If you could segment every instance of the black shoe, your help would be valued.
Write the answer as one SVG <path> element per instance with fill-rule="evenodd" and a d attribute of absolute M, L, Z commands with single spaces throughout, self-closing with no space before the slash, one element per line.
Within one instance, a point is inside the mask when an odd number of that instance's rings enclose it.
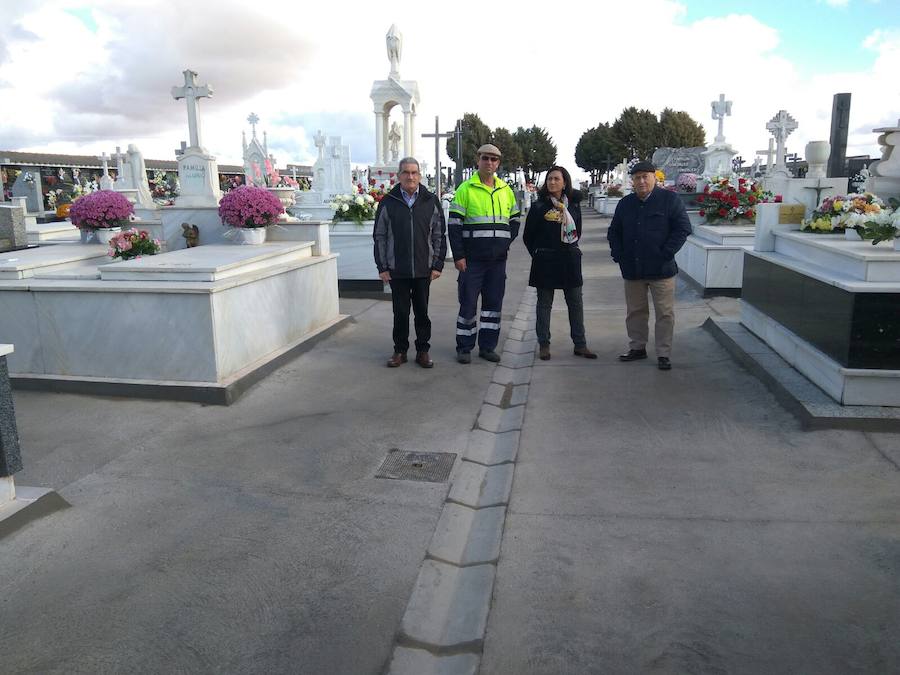
<path fill-rule="evenodd" d="M 618 355 L 619 361 L 628 362 L 647 358 L 647 354 L 646 349 L 630 349 L 627 353 Z"/>
<path fill-rule="evenodd" d="M 479 350 L 479 357 L 488 361 L 491 362 L 497 363 L 501 361 L 501 357 L 492 350 Z"/>
<path fill-rule="evenodd" d="M 672 366 L 669 357 L 658 357 L 658 369 L 663 370 L 671 370 Z"/>
<path fill-rule="evenodd" d="M 457 359 L 458 363 L 463 364 L 471 364 L 471 356 L 469 352 L 457 352 Z"/>

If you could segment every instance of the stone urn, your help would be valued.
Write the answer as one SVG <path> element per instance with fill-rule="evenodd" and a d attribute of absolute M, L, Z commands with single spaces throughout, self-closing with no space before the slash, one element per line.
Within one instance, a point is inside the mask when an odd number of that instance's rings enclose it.
<path fill-rule="evenodd" d="M 110 241 L 114 236 L 122 231 L 122 227 L 112 227 L 108 228 L 97 228 L 93 232 L 96 242 L 104 245 L 108 245 Z"/>
<path fill-rule="evenodd" d="M 811 141 L 806 145 L 805 154 L 808 166 L 807 178 L 825 178 L 827 175 L 826 167 L 831 151 L 831 147 L 829 141 Z"/>
<path fill-rule="evenodd" d="M 268 187 L 267 190 L 278 198 L 285 209 L 289 208 L 295 204 L 295 189 L 292 187 Z"/>

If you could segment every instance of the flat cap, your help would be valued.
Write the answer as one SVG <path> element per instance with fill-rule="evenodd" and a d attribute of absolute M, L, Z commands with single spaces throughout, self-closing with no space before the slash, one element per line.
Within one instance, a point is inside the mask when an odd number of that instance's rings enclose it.
<path fill-rule="evenodd" d="M 483 154 L 494 155 L 498 157 L 502 157 L 502 153 L 495 145 L 491 144 L 485 144 L 478 148 L 477 153 L 479 157 Z"/>
<path fill-rule="evenodd" d="M 630 175 L 634 175 L 641 172 L 646 172 L 655 173 L 656 168 L 651 162 L 647 161 L 639 161 L 629 171 Z"/>

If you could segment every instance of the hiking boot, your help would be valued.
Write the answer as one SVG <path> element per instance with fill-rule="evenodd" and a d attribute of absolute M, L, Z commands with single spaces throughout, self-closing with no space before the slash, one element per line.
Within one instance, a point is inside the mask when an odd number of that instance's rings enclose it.
<path fill-rule="evenodd" d="M 479 357 L 486 360 L 490 362 L 497 363 L 501 361 L 501 357 L 492 350 L 479 350 Z"/>
<path fill-rule="evenodd" d="M 471 356 L 469 352 L 457 352 L 457 359 L 458 363 L 463 364 L 471 364 Z"/>

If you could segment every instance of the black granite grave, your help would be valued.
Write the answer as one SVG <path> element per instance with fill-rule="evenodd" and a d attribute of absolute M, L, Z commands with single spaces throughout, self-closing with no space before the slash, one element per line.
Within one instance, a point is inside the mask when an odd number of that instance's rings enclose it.
<path fill-rule="evenodd" d="M 867 369 L 900 369 L 900 293 L 850 292 L 753 255 L 745 255 L 743 277 L 742 300 L 773 319 L 845 367 Z"/>
<path fill-rule="evenodd" d="M 22 464 L 10 383 L 6 356 L 0 356 L 0 477 L 8 477 L 22 470 Z"/>

